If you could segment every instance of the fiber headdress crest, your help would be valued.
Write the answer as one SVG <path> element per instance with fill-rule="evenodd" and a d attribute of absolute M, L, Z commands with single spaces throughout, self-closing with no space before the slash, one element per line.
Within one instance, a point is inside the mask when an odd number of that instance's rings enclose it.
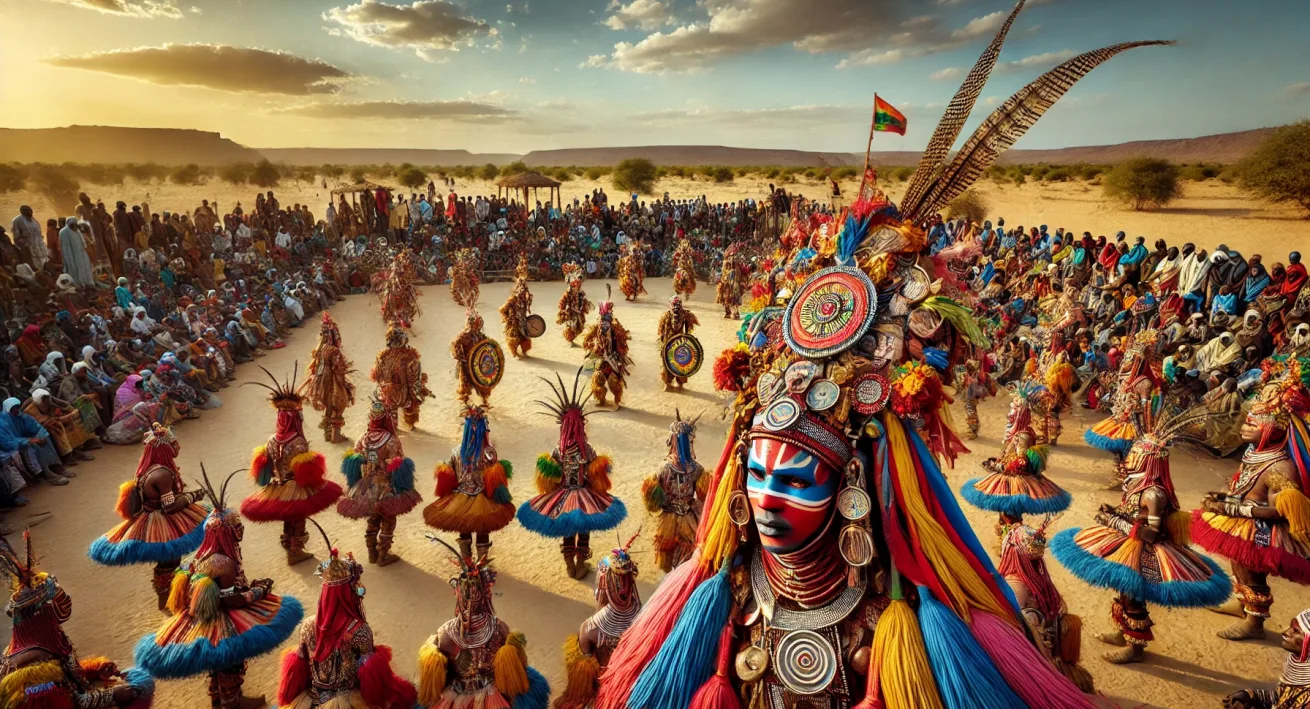
<path fill-rule="evenodd" d="M 323 311 L 320 326 L 320 339 L 329 338 L 334 342 L 338 342 L 340 338 L 339 327 L 328 311 Z"/>
<path fill-rule="evenodd" d="M 24 553 L 21 557 L 10 545 L 6 539 L 0 537 L 0 571 L 9 577 L 11 588 L 11 598 L 6 607 L 6 612 L 16 618 L 53 599 L 58 592 L 58 585 L 55 578 L 37 570 L 30 530 L 23 530 Z"/>
<path fill-rule="evenodd" d="M 452 561 L 459 570 L 459 574 L 448 581 L 456 593 L 456 609 L 462 620 L 467 620 L 467 616 L 480 610 L 494 615 L 494 605 L 492 599 L 492 589 L 496 580 L 496 572 L 490 567 L 491 559 L 485 555 L 477 559 L 461 555 L 456 549 L 434 534 L 428 533 L 425 537 L 431 542 L 440 544 L 448 550 L 453 557 Z M 475 603 L 482 608 L 471 607 L 469 603 Z"/>
<path fill-rule="evenodd" d="M 280 381 L 266 368 L 261 365 L 260 368 L 271 382 L 272 385 L 257 381 L 246 382 L 242 385 L 252 385 L 264 388 L 269 392 L 268 399 L 275 409 L 300 411 L 303 407 L 303 397 L 297 388 L 298 376 L 298 360 L 293 364 L 293 373 L 289 380 Z"/>
<path fill-rule="evenodd" d="M 320 563 L 316 569 L 315 574 L 320 577 L 324 586 L 336 586 L 356 583 L 362 574 L 363 570 L 362 566 L 357 563 L 351 553 L 347 553 L 344 558 L 340 555 L 339 550 L 333 545 L 329 536 L 322 526 L 312 518 L 306 518 L 320 533 L 324 540 L 326 547 L 330 550 L 328 559 Z"/>
<path fill-rule="evenodd" d="M 150 430 L 144 436 L 143 443 L 146 447 L 159 446 L 171 446 L 177 443 L 177 439 L 170 428 L 159 422 L 153 422 Z"/>
<path fill-rule="evenodd" d="M 629 554 L 629 550 L 641 533 L 640 529 L 628 539 L 628 540 L 612 549 L 610 553 L 603 557 L 598 563 L 601 575 L 612 574 L 636 578 L 638 574 L 638 568 L 636 563 Z M 621 537 L 615 541 L 621 541 Z"/>
<path fill-rule="evenodd" d="M 559 452 L 562 454 L 571 449 L 584 452 L 587 444 L 585 425 L 585 419 L 588 414 L 584 408 L 591 395 L 590 391 L 585 389 L 580 392 L 580 385 L 583 368 L 581 365 L 577 371 L 571 389 L 567 386 L 560 375 L 556 373 L 556 382 L 544 377 L 538 377 L 551 387 L 554 400 L 540 400 L 536 402 L 550 414 L 555 416 L 560 426 Z"/>

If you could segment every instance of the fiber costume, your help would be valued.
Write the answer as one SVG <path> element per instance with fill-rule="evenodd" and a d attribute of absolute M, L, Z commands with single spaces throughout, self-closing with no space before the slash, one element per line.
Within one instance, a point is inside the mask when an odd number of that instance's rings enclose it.
<path fill-rule="evenodd" d="M 36 569 L 30 532 L 24 532 L 25 554 L 21 559 L 5 539 L 0 538 L 0 570 L 9 578 L 12 594 L 6 610 L 12 621 L 11 639 L 0 662 L 0 699 L 6 709 L 98 709 L 106 707 L 130 707 L 134 709 L 146 709 L 153 703 L 153 681 L 145 671 L 133 668 L 120 672 L 112 661 L 102 656 L 79 660 L 75 648 L 61 626 L 72 616 L 72 602 L 55 577 Z"/>
<path fill-rule="evenodd" d="M 966 361 L 963 374 L 957 380 L 957 387 L 963 397 L 966 416 L 966 427 L 965 440 L 976 440 L 980 426 L 980 421 L 978 413 L 978 406 L 979 402 L 997 393 L 996 384 L 986 372 L 982 370 L 980 363 L 973 358 Z"/>
<path fill-rule="evenodd" d="M 332 506 L 342 494 L 342 488 L 335 482 L 325 479 L 326 463 L 323 455 L 310 449 L 303 432 L 303 400 L 296 387 L 295 372 L 289 383 L 280 383 L 268 370 L 261 367 L 272 382 L 272 386 L 258 382 L 250 382 L 268 389 L 270 402 L 277 411 L 276 430 L 266 444 L 255 449 L 249 472 L 259 488 L 242 501 L 241 514 L 255 523 L 282 522 L 281 544 L 286 551 L 288 565 L 294 565 L 314 557 L 303 549 L 308 540 L 305 519 Z"/>
<path fill-rule="evenodd" d="M 661 358 L 663 357 L 664 347 L 673 337 L 680 335 L 691 335 L 694 328 L 700 324 L 696 315 L 684 307 L 681 298 L 677 295 L 670 297 L 670 308 L 661 315 L 658 325 L 657 335 L 660 343 Z M 676 376 L 670 373 L 666 367 L 661 367 L 660 372 L 661 380 L 665 386 L 665 391 L 671 391 L 674 384 L 680 389 L 685 385 L 687 378 Z"/>
<path fill-rule="evenodd" d="M 456 364 L 456 373 L 458 382 L 457 397 L 466 406 L 473 392 L 478 394 L 484 406 L 503 372 L 503 353 L 498 344 L 483 333 L 484 321 L 473 307 L 469 307 L 466 313 L 466 326 L 451 343 L 451 354 Z M 472 367 L 473 356 L 476 351 L 486 356 L 484 361 L 479 361 L 479 368 L 476 372 Z"/>
<path fill-rule="evenodd" d="M 648 293 L 644 287 L 645 268 L 644 263 L 644 250 L 638 242 L 632 242 L 622 247 L 622 254 L 617 265 L 619 286 L 627 301 L 635 301 L 639 295 Z"/>
<path fill-rule="evenodd" d="M 303 617 L 303 609 L 297 598 L 272 594 L 272 579 L 247 580 L 242 561 L 240 544 L 245 531 L 238 513 L 225 507 L 226 486 L 235 472 L 216 489 L 204 474 L 204 488 L 214 508 L 205 522 L 205 539 L 193 559 L 175 574 L 168 609 L 173 615 L 155 632 L 144 637 L 136 644 L 135 657 L 138 665 L 156 679 L 179 679 L 208 673 L 210 704 L 215 709 L 248 709 L 265 706 L 263 697 L 244 699 L 242 692 L 247 661 L 271 651 L 290 637 Z"/>
<path fill-rule="evenodd" d="M 411 511 L 422 499 L 414 484 L 414 462 L 405 456 L 395 428 L 395 415 L 376 397 L 372 402 L 367 430 L 357 441 L 352 451 L 345 455 L 340 468 L 350 489 L 337 503 L 337 512 L 346 518 L 367 520 L 365 538 L 369 562 L 385 566 L 400 560 L 391 551 L 398 516 Z"/>
<path fill-rule="evenodd" d="M 144 439 L 143 451 L 134 478 L 121 486 L 116 511 L 125 520 L 92 543 L 88 555 L 98 563 L 115 566 L 155 562 L 152 582 L 160 611 L 165 609 L 173 577 L 183 557 L 199 548 L 204 534 L 203 527 L 208 509 L 195 503 L 205 495 L 202 490 L 188 492 L 174 459 L 181 447 L 171 430 L 156 422 Z"/>
<path fill-rule="evenodd" d="M 1221 632 L 1219 636 L 1232 640 L 1260 637 L 1274 599 L 1267 580 L 1270 574 L 1301 584 L 1310 583 L 1310 505 L 1304 493 L 1310 489 L 1310 392 L 1302 379 L 1304 360 L 1290 359 L 1279 377 L 1264 387 L 1241 427 L 1241 438 L 1249 444 L 1226 491 L 1208 493 L 1200 510 L 1193 511 L 1192 534 L 1198 546 L 1230 560 L 1235 578 L 1235 594 L 1241 606 L 1242 622 Z"/>
<path fill-rule="evenodd" d="M 591 395 L 599 406 L 605 406 L 607 392 L 613 395 L 616 410 L 621 407 L 621 401 L 629 366 L 632 361 L 628 358 L 629 334 L 625 327 L 613 316 L 613 302 L 608 298 L 599 304 L 599 320 L 589 327 L 585 335 L 583 345 L 594 369 L 590 381 Z"/>
<path fill-rule="evenodd" d="M 690 298 L 696 289 L 696 282 L 694 261 L 692 248 L 687 238 L 682 238 L 672 254 L 671 259 L 671 264 L 674 270 L 673 282 L 675 294 L 682 297 Z"/>
<path fill-rule="evenodd" d="M 412 430 L 419 421 L 421 404 L 427 399 L 434 396 L 427 386 L 427 376 L 422 370 L 420 353 L 408 343 L 408 335 L 401 329 L 393 325 L 388 328 L 386 346 L 376 357 L 374 365 L 370 373 L 370 379 L 377 384 L 383 403 L 390 412 L 399 412 L 406 426 Z"/>
<path fill-rule="evenodd" d="M 668 441 L 669 453 L 659 472 L 647 478 L 642 484 L 642 496 L 648 511 L 658 519 L 655 537 L 655 553 L 657 562 L 663 571 L 668 572 L 690 557 L 695 547 L 696 532 L 710 480 L 703 467 L 695 460 L 694 445 L 696 424 L 700 417 L 687 421 L 682 420 L 679 412 L 675 411 L 675 422 L 671 425 Z"/>
<path fill-rule="evenodd" d="M 1168 460 L 1170 445 L 1186 436 L 1186 430 L 1208 415 L 1206 411 L 1188 411 L 1173 417 L 1160 416 L 1131 448 L 1125 463 L 1126 473 L 1122 502 L 1116 509 L 1104 504 L 1095 517 L 1096 526 L 1063 530 L 1052 539 L 1051 549 L 1058 560 L 1074 575 L 1092 585 L 1120 592 L 1110 608 L 1115 631 L 1097 637 L 1106 643 L 1127 647 L 1104 656 L 1107 661 L 1117 664 L 1143 661 L 1145 647 L 1154 638 L 1148 603 L 1169 607 L 1209 607 L 1225 601 L 1231 593 L 1231 581 L 1213 561 L 1190 550 L 1189 513 L 1181 511 L 1173 488 Z"/>
<path fill-rule="evenodd" d="M 505 302 L 499 309 L 504 327 L 506 343 L 511 355 L 517 358 L 525 357 L 533 344 L 527 333 L 526 326 L 527 317 L 531 312 L 532 296 L 526 279 L 516 279 Z"/>
<path fill-rule="evenodd" d="M 750 270 L 750 264 L 741 252 L 741 242 L 735 242 L 724 251 L 719 280 L 716 286 L 716 298 L 715 302 L 723 306 L 725 319 L 740 319 L 740 307 Z"/>
<path fill-rule="evenodd" d="M 582 268 L 575 263 L 564 264 L 562 269 L 567 287 L 559 302 L 556 323 L 563 326 L 563 336 L 572 346 L 576 346 L 574 341 L 578 335 L 582 333 L 586 325 L 586 317 L 593 307 L 582 288 Z"/>
<path fill-rule="evenodd" d="M 514 518 L 516 509 L 508 488 L 508 483 L 513 471 L 510 461 L 500 459 L 490 440 L 490 432 L 484 408 L 468 405 L 464 410 L 460 445 L 453 449 L 449 460 L 438 464 L 434 472 L 436 483 L 436 499 L 423 510 L 425 523 L 432 528 L 459 534 L 460 555 L 470 558 L 486 557 L 491 546 L 490 534 L 507 526 Z M 476 536 L 476 557 L 472 553 Z"/>
<path fill-rule="evenodd" d="M 1080 665 L 1082 621 L 1079 617 L 1068 613 L 1064 601 L 1050 577 L 1044 558 L 1047 542 L 1045 529 L 1051 518 L 1047 517 L 1047 522 L 1037 528 L 1019 524 L 1008 526 L 1002 536 L 1001 555 L 998 569 L 1014 593 L 1022 613 L 1043 652 L 1059 670 L 1086 694 L 1094 693 L 1094 682 L 1089 672 Z"/>
<path fill-rule="evenodd" d="M 1305 610 L 1294 618 L 1286 631 L 1282 634 L 1281 645 L 1288 652 L 1277 687 L 1273 690 L 1263 689 L 1242 690 L 1225 697 L 1223 705 L 1225 709 L 1305 709 L 1310 706 L 1310 642 L 1306 642 L 1310 634 L 1310 610 Z"/>
<path fill-rule="evenodd" d="M 641 596 L 636 584 L 639 569 L 627 552 L 635 538 L 635 534 L 625 545 L 615 548 L 598 563 L 595 595 L 599 609 L 583 623 L 577 633 L 569 636 L 564 645 L 565 661 L 568 683 L 564 693 L 555 699 L 552 709 L 591 709 L 597 692 L 599 677 L 608 665 L 609 659 L 621 636 L 632 624 L 641 609 Z"/>
<path fill-rule="evenodd" d="M 1046 366 L 1044 375 L 1045 391 L 1041 418 L 1034 422 L 1037 429 L 1039 443 L 1049 445 L 1057 445 L 1062 430 L 1061 415 L 1072 403 L 1072 395 L 1078 384 L 1076 370 L 1069 361 L 1067 353 L 1061 350 Z M 1048 358 L 1044 354 L 1043 361 Z"/>
<path fill-rule="evenodd" d="M 322 579 L 317 615 L 306 619 L 299 627 L 299 643 L 285 652 L 282 658 L 276 705 L 281 709 L 413 709 L 418 692 L 410 682 L 395 675 L 391 667 L 392 648 L 374 644 L 373 632 L 366 619 L 363 606 L 364 586 L 359 582 L 364 569 L 348 553 L 343 559 L 324 532 L 325 541 L 331 551 L 328 560 L 320 564 L 316 573 Z"/>
<path fill-rule="evenodd" d="M 456 252 L 453 265 L 449 269 L 448 274 L 451 280 L 451 291 L 452 297 L 457 304 L 469 308 L 475 306 L 479 297 L 479 285 L 481 265 L 480 252 L 475 248 L 463 248 Z"/>
<path fill-rule="evenodd" d="M 421 312 L 418 302 L 418 292 L 416 286 L 417 275 L 409 250 L 402 250 L 394 257 L 392 267 L 387 275 L 380 293 L 381 304 L 380 309 L 384 321 L 390 325 L 394 324 L 404 328 L 409 328 L 412 322 Z"/>
<path fill-rule="evenodd" d="M 1140 432 L 1135 420 L 1151 407 L 1161 388 L 1161 381 L 1153 363 L 1156 334 L 1153 330 L 1137 334 L 1127 353 L 1118 374 L 1118 388 L 1114 395 L 1110 416 L 1085 431 L 1084 438 L 1090 446 L 1115 454 L 1117 461 L 1116 480 L 1121 482 L 1124 476 L 1124 459 Z"/>
<path fill-rule="evenodd" d="M 341 432 L 344 421 L 344 410 L 355 403 L 355 389 L 349 378 L 354 366 L 346 357 L 342 349 L 339 328 L 328 312 L 323 312 L 318 343 L 311 355 L 305 386 L 305 392 L 311 405 L 324 414 L 320 426 L 324 432 L 325 440 L 333 443 L 346 441 Z"/>
<path fill-rule="evenodd" d="M 580 367 L 570 391 L 560 376 L 556 377 L 558 383 L 544 379 L 550 386 L 555 400 L 537 402 L 558 418 L 561 437 L 555 450 L 538 457 L 536 465 L 536 485 L 540 494 L 520 505 L 517 518 L 524 527 L 545 537 L 562 538 L 561 549 L 569 576 L 576 579 L 586 577 L 590 556 L 590 533 L 616 528 L 628 513 L 623 502 L 609 493 L 612 464 L 608 456 L 598 455 L 587 441 L 584 407 L 588 396 L 579 396 L 579 385 L 582 371 Z"/>
<path fill-rule="evenodd" d="M 952 360 L 985 337 L 968 309 L 931 291 L 936 266 L 919 256 L 928 239 L 917 225 L 963 191 L 1079 77 L 1133 43 L 1081 55 L 1043 75 L 1000 106 L 949 161 L 948 153 L 994 62 L 1017 7 L 947 110 L 899 207 L 886 200 L 868 172 L 853 205 L 831 221 L 793 220 L 786 231 L 762 310 L 753 315 L 749 359 L 749 384 L 737 394 L 729 436 L 715 471 L 693 557 L 669 575 L 619 642 L 601 679 L 597 709 L 741 706 L 768 709 L 1088 707 L 1090 703 L 1042 654 L 1028 635 L 1013 597 L 971 531 L 938 466 L 938 455 L 949 460 L 963 448 L 943 418 Z"/>
<path fill-rule="evenodd" d="M 1071 495 L 1043 474 L 1047 466 L 1047 448 L 1036 444 L 1037 437 L 1032 428 L 1033 420 L 1043 415 L 1045 387 L 1024 380 L 1013 385 L 1011 406 L 1007 418 L 1006 433 L 999 458 L 989 458 L 982 465 L 990 473 L 984 477 L 971 479 L 962 486 L 959 494 L 977 508 L 999 513 L 998 535 L 1002 526 L 1019 521 L 1026 514 L 1052 514 L 1064 511 L 1071 503 Z"/>
<path fill-rule="evenodd" d="M 456 616 L 441 626 L 419 649 L 419 674 L 418 707 L 425 709 L 546 709 L 551 689 L 544 677 L 527 663 L 526 641 L 522 633 L 510 631 L 508 626 L 495 615 L 493 593 L 496 574 L 485 557 L 478 560 L 461 556 L 444 542 L 429 534 L 429 539 L 440 543 L 452 552 L 460 569 L 460 574 L 449 581 L 456 594 Z"/>

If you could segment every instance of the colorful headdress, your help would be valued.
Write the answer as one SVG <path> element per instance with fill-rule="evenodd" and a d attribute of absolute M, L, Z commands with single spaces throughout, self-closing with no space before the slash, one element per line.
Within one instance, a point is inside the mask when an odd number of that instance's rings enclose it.
<path fill-rule="evenodd" d="M 601 318 L 608 320 L 612 318 L 614 304 L 612 300 L 612 287 L 608 282 L 606 285 L 606 298 L 598 302 L 598 313 Z"/>
<path fill-rule="evenodd" d="M 456 609 L 462 619 L 467 619 L 467 616 L 480 610 L 494 615 L 494 608 L 492 592 L 497 575 L 494 569 L 490 568 L 491 559 L 484 555 L 479 559 L 463 556 L 456 549 L 434 534 L 428 533 L 425 537 L 431 542 L 441 544 L 451 553 L 454 563 L 459 570 L 459 574 L 448 581 L 456 593 Z"/>
<path fill-rule="evenodd" d="M 389 417 L 393 414 L 387 407 L 379 391 L 375 390 L 370 396 L 370 407 L 368 416 L 370 421 L 376 420 L 385 416 Z"/>
<path fill-rule="evenodd" d="M 329 338 L 334 342 L 339 341 L 340 337 L 339 328 L 337 324 L 327 311 L 323 311 L 320 326 L 320 339 Z"/>
<path fill-rule="evenodd" d="M 150 430 L 145 435 L 143 441 L 143 445 L 147 447 L 163 446 L 174 447 L 178 444 L 177 440 L 171 429 L 163 424 L 158 422 L 153 422 Z"/>
<path fill-rule="evenodd" d="M 363 572 L 363 567 L 355 561 L 352 553 L 347 553 L 343 559 L 338 550 L 332 543 L 326 531 L 312 518 L 306 518 L 319 531 L 325 542 L 326 547 L 330 550 L 329 558 L 320 563 L 316 569 L 315 573 L 326 587 L 357 584 Z"/>
<path fill-rule="evenodd" d="M 638 566 L 629 553 L 630 547 L 640 535 L 639 529 L 627 542 L 615 547 L 597 562 L 597 572 L 596 594 L 598 598 L 604 593 L 604 603 L 623 609 L 632 607 L 634 603 L 640 605 L 641 599 L 636 584 L 639 572 Z"/>
<path fill-rule="evenodd" d="M 564 281 L 569 282 L 576 280 L 581 282 L 583 270 L 580 265 L 571 262 L 562 265 L 561 269 Z"/>
<path fill-rule="evenodd" d="M 205 523 L 207 534 L 210 527 L 221 526 L 233 528 L 242 526 L 239 513 L 226 505 L 226 492 L 231 479 L 239 473 L 244 472 L 244 469 L 238 469 L 229 474 L 220 486 L 215 486 L 208 476 L 203 461 L 200 464 L 202 479 L 196 482 L 210 502 L 212 510 Z"/>
<path fill-rule="evenodd" d="M 579 391 L 583 369 L 581 365 L 575 375 L 571 390 L 557 372 L 555 382 L 543 377 L 538 377 L 551 387 L 554 400 L 539 400 L 535 402 L 556 418 L 560 426 L 559 452 L 563 454 L 570 449 L 585 451 L 587 443 L 585 421 L 587 414 L 584 408 L 591 395 L 589 390 Z"/>
<path fill-rule="evenodd" d="M 256 381 L 247 382 L 242 385 L 250 385 L 259 386 L 269 391 L 268 399 L 275 409 L 282 411 L 290 410 L 299 412 L 303 407 L 303 396 L 297 389 L 298 373 L 298 360 L 293 366 L 293 373 L 291 379 L 279 382 L 275 376 L 266 368 L 261 365 L 260 368 L 266 375 L 272 383 L 271 385 Z"/>
<path fill-rule="evenodd" d="M 698 414 L 694 419 L 682 420 L 679 409 L 675 408 L 675 420 L 670 426 L 670 434 L 668 442 L 671 452 L 675 453 L 680 464 L 685 466 L 694 460 L 694 453 L 692 447 L 696 429 L 696 425 L 702 414 Z"/>
<path fill-rule="evenodd" d="M 11 588 L 11 598 L 6 607 L 6 612 L 17 621 L 26 615 L 30 615 L 36 608 L 54 599 L 59 592 L 59 588 L 56 578 L 36 569 L 36 561 L 34 557 L 30 530 L 25 530 L 23 535 L 25 555 L 21 558 L 9 544 L 7 540 L 0 538 L 0 571 L 9 577 Z"/>
<path fill-rule="evenodd" d="M 487 444 L 488 426 L 485 411 L 481 406 L 469 405 L 464 408 L 461 441 L 459 451 L 461 464 L 467 468 L 471 467 L 483 457 Z"/>

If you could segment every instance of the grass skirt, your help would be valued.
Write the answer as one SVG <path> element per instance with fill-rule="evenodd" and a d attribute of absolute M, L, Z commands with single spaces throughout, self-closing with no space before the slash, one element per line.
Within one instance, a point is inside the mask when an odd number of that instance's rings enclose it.
<path fill-rule="evenodd" d="M 453 491 L 429 504 L 423 511 L 424 522 L 435 529 L 462 534 L 487 534 L 503 529 L 514 519 L 516 510 L 512 502 L 498 503 L 482 493 L 472 495 Z"/>
<path fill-rule="evenodd" d="M 221 611 L 221 617 L 215 622 L 202 622 L 185 611 L 168 619 L 160 630 L 142 638 L 135 648 L 135 662 L 157 679 L 172 679 L 188 677 L 239 665 L 245 661 L 272 651 L 292 635 L 303 618 L 303 608 L 296 598 L 270 595 L 245 608 Z"/>
<path fill-rule="evenodd" d="M 961 488 L 960 493 L 969 503 L 981 509 L 1016 516 L 1028 514 L 1050 514 L 1065 511 L 1071 503 L 1071 495 L 1048 478 L 1043 476 L 994 473 L 984 477 L 971 479 Z"/>
<path fill-rule="evenodd" d="M 1055 535 L 1050 542 L 1051 552 L 1073 575 L 1094 586 L 1116 590 L 1134 599 L 1167 607 L 1210 607 L 1223 603 L 1231 594 L 1231 583 L 1228 575 L 1209 559 L 1169 541 L 1149 545 L 1110 527 L 1095 525 L 1084 529 L 1067 529 Z M 1143 569 L 1160 580 L 1147 580 Z"/>
<path fill-rule="evenodd" d="M 1130 421 L 1121 421 L 1113 416 L 1098 423 L 1084 433 L 1084 440 L 1091 446 L 1101 450 L 1117 454 L 1122 456 L 1128 453 L 1139 434 L 1136 425 Z"/>
<path fill-rule="evenodd" d="M 116 566 L 150 562 L 154 563 L 178 559 L 196 550 L 204 539 L 203 525 L 208 512 L 206 508 L 194 503 L 171 515 L 159 510 L 141 513 L 121 523 L 92 543 L 88 553 L 93 560 L 102 564 Z"/>
<path fill-rule="evenodd" d="M 654 546 L 657 562 L 661 569 L 668 570 L 681 561 L 688 559 L 694 551 L 698 520 L 695 515 L 681 515 L 665 511 L 661 513 L 654 541 Z"/>
<path fill-rule="evenodd" d="M 348 494 L 339 500 L 336 507 L 338 513 L 350 519 L 363 519 L 376 515 L 388 517 L 396 517 L 412 511 L 422 499 L 420 493 L 416 490 L 398 492 L 392 489 L 381 495 L 377 494 L 378 487 L 363 481 L 350 490 Z M 361 485 L 366 488 L 361 490 Z"/>
<path fill-rule="evenodd" d="M 550 690 L 548 682 L 540 672 L 531 667 L 527 667 L 526 672 L 528 679 L 528 691 L 516 697 L 512 703 L 508 702 L 492 683 L 477 692 L 459 693 L 452 687 L 445 690 L 438 702 L 430 707 L 418 706 L 422 709 L 547 709 L 549 700 Z"/>
<path fill-rule="evenodd" d="M 289 521 L 307 518 L 332 506 L 343 493 L 341 486 L 335 482 L 325 480 L 316 486 L 303 487 L 293 479 L 280 485 L 271 484 L 261 487 L 242 501 L 240 512 L 253 522 L 266 522 Z"/>
<path fill-rule="evenodd" d="M 587 487 L 561 487 L 553 491 L 536 496 L 521 505 L 518 510 L 519 521 L 527 529 L 543 536 L 554 538 L 563 538 L 578 534 L 609 530 L 618 526 L 626 517 L 626 507 L 621 500 L 606 493 L 601 493 Z"/>
<path fill-rule="evenodd" d="M 1298 541 L 1290 534 L 1288 524 L 1282 521 L 1272 523 L 1241 517 L 1231 517 L 1198 509 L 1193 511 L 1191 533 L 1195 543 L 1210 552 L 1224 557 L 1255 572 L 1272 574 L 1300 584 L 1310 584 L 1310 548 Z"/>

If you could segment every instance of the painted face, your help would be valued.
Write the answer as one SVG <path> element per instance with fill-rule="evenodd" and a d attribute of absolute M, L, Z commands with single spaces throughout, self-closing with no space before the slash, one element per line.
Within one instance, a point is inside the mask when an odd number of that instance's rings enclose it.
<path fill-rule="evenodd" d="M 1284 649 L 1295 656 L 1299 658 L 1304 649 L 1305 635 L 1302 629 L 1298 618 L 1294 618 L 1287 629 L 1282 635 L 1281 644 Z"/>
<path fill-rule="evenodd" d="M 756 438 L 751 443 L 748 461 L 747 489 L 757 530 L 765 549 L 773 554 L 787 553 L 800 549 L 822 530 L 829 517 L 839 477 L 833 469 L 805 450 L 793 444 L 765 438 Z"/>

